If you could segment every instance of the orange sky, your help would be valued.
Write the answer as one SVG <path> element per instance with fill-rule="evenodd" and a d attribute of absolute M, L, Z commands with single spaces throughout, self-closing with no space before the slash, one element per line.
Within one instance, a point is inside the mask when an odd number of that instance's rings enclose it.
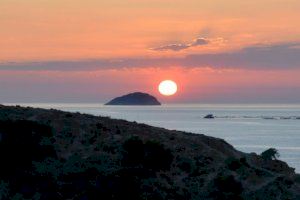
<path fill-rule="evenodd" d="M 300 56 L 296 57 L 300 52 L 300 0 L 202 0 L 112 0 L 108 1 L 90 0 L 0 0 L 0 101 L 84 101 L 102 102 L 121 94 L 132 91 L 140 90 L 149 92 L 158 96 L 165 102 L 269 102 L 298 102 L 300 90 Z M 164 79 L 173 79 L 179 84 L 179 91 L 176 96 L 167 98 L 159 95 L 157 91 L 157 84 Z M 70 64 L 70 68 L 66 68 L 64 64 L 57 64 L 54 70 L 48 61 L 74 62 Z M 73 69 L 71 64 L 90 59 L 98 61 L 87 66 L 85 62 Z M 199 55 L 197 60 L 179 61 L 175 59 L 184 59 L 191 55 Z M 105 63 L 109 63 L 111 59 L 120 61 L 120 65 L 107 67 Z M 170 63 L 166 63 L 150 60 L 154 58 L 163 59 L 167 58 Z M 31 68 L 30 63 L 41 62 L 37 66 Z M 122 67 L 122 61 L 132 58 Z M 16 68 L 11 68 L 11 63 L 18 63 Z M 104 64 L 96 63 L 105 60 Z"/>
<path fill-rule="evenodd" d="M 181 54 L 205 52 L 225 51 L 259 43 L 271 43 L 295 41 L 299 39 L 300 31 L 299 21 L 300 17 L 300 0 L 255 0 L 251 1 L 233 0 L 207 0 L 203 1 L 195 0 L 112 0 L 108 1 L 90 0 L 1 0 L 0 5 L 0 24 L 1 28 L 0 35 L 0 61 L 65 59 L 126 57 L 131 56 L 161 56 L 162 52 L 149 51 L 149 48 L 175 42 L 189 42 L 198 37 L 203 37 L 213 40 L 220 38 L 224 39 L 204 47 L 195 48 L 185 52 L 163 52 L 170 56 Z"/>

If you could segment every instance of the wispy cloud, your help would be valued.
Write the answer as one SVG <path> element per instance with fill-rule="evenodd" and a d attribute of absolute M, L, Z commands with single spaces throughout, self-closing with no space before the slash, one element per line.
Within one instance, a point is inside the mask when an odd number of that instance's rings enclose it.
<path fill-rule="evenodd" d="M 184 44 L 170 44 L 168 45 L 162 46 L 154 48 L 151 48 L 151 50 L 158 51 L 170 51 L 168 50 L 175 51 L 180 51 L 188 48 L 191 46 Z"/>
<path fill-rule="evenodd" d="M 64 71 L 83 71 L 90 70 L 113 69 L 129 68 L 150 67 L 167 67 L 171 66 L 192 67 L 230 68 L 255 69 L 300 69 L 300 42 L 293 43 L 287 43 L 268 45 L 258 45 L 250 46 L 234 52 L 230 52 L 211 54 L 200 54 L 188 55 L 182 58 L 174 57 L 164 58 L 127 58 L 114 60 L 104 59 L 73 61 L 56 61 L 34 62 L 12 63 L 0 63 L 0 70 L 31 70 L 36 71 L 41 70 Z M 201 41 L 200 40 L 192 42 L 195 44 L 201 43 Z"/>
<path fill-rule="evenodd" d="M 176 44 L 172 44 L 164 45 L 159 47 L 151 48 L 151 50 L 158 51 L 179 51 L 187 49 L 191 47 L 200 46 L 206 45 L 209 44 L 209 40 L 208 40 L 204 38 L 196 38 L 192 43 L 186 44 L 182 43 Z"/>

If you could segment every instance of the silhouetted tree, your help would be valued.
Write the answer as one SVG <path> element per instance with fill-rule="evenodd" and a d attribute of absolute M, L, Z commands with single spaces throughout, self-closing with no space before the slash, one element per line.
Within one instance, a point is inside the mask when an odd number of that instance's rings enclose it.
<path fill-rule="evenodd" d="M 280 154 L 279 154 L 277 149 L 273 148 L 271 148 L 261 153 L 262 158 L 265 160 L 271 160 L 279 158 Z"/>

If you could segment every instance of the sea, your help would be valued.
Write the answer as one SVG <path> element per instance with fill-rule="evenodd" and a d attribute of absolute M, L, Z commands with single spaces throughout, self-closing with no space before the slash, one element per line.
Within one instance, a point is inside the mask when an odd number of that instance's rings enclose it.
<path fill-rule="evenodd" d="M 52 108 L 65 111 L 85 113 L 97 116 L 108 116 L 112 118 L 123 119 L 130 121 L 134 121 L 168 129 L 186 131 L 221 138 L 225 140 L 239 150 L 245 152 L 254 152 L 258 154 L 269 148 L 276 148 L 280 154 L 280 159 L 288 163 L 298 173 L 300 173 L 300 105 L 276 105 L 270 104 L 266 105 L 250 104 L 235 105 L 231 104 L 168 104 L 160 106 L 106 106 L 103 104 L 87 104 L 51 103 L 39 103 L 31 104 L 19 103 L 16 105 L 44 108 L 48 109 Z M 215 115 L 215 119 L 205 119 L 204 117 L 209 114 Z M 8 104 L 12 106 L 17 104 Z"/>

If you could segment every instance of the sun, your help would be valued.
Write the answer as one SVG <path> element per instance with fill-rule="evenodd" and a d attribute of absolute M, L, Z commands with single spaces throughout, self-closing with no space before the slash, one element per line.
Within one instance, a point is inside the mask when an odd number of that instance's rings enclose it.
<path fill-rule="evenodd" d="M 177 85 L 174 81 L 170 80 L 165 80 L 161 82 L 158 87 L 159 92 L 163 95 L 168 96 L 174 95 L 177 91 Z"/>

